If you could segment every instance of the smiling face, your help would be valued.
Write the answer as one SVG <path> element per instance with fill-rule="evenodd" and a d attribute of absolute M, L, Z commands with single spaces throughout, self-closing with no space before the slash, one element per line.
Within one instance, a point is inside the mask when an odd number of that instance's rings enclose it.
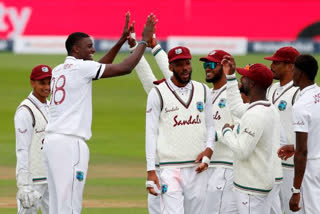
<path fill-rule="evenodd" d="M 180 87 L 187 85 L 191 79 L 192 69 L 191 63 L 190 59 L 179 59 L 181 60 L 176 60 L 169 64 L 169 69 L 173 72 L 173 76 L 172 80 L 174 84 Z"/>
<path fill-rule="evenodd" d="M 50 86 L 51 78 L 49 77 L 46 78 L 41 80 L 31 80 L 31 85 L 33 89 L 33 95 L 37 98 L 42 102 L 45 103 L 48 96 L 49 96 L 50 92 Z"/>
<path fill-rule="evenodd" d="M 82 38 L 74 45 L 74 49 L 75 57 L 79 59 L 88 60 L 93 60 L 93 56 L 95 52 L 94 44 L 92 38 L 90 37 L 84 37 L 86 38 Z"/>
<path fill-rule="evenodd" d="M 206 78 L 206 82 L 215 83 L 221 80 L 222 77 L 224 73 L 223 72 L 223 68 L 221 64 L 219 63 L 214 63 L 215 65 L 213 69 L 211 66 L 205 66 Z"/>

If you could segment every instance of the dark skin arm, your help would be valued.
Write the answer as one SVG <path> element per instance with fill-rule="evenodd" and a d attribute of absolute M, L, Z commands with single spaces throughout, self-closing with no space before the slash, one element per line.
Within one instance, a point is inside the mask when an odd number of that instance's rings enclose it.
<path fill-rule="evenodd" d="M 159 180 L 156 174 L 155 170 L 150 170 L 152 171 L 148 171 L 147 174 L 147 179 L 148 181 L 152 181 L 156 184 L 158 189 L 160 189 L 160 185 Z M 155 189 L 151 187 L 147 187 L 147 191 L 151 194 L 157 196 L 158 194 Z"/>
<path fill-rule="evenodd" d="M 128 27 L 130 19 L 130 12 L 127 12 L 126 14 L 126 18 L 125 25 L 123 29 L 122 35 L 121 36 L 117 43 L 105 54 L 98 62 L 106 64 L 108 64 L 112 63 L 117 54 L 122 46 L 126 41 L 128 36 L 129 36 L 129 31 Z"/>
<path fill-rule="evenodd" d="M 207 170 L 208 166 L 208 164 L 206 163 L 200 163 L 200 162 L 201 159 L 202 161 L 203 156 L 207 156 L 210 160 L 213 153 L 212 149 L 207 147 L 204 151 L 199 154 L 195 162 L 200 164 L 198 166 L 196 169 L 196 172 L 199 173 L 203 172 L 203 171 Z"/>
<path fill-rule="evenodd" d="M 296 148 L 294 160 L 294 165 L 295 163 L 294 170 L 294 180 L 293 185 L 296 189 L 300 189 L 304 175 L 306 166 L 308 150 L 307 147 L 308 133 L 302 132 L 296 132 Z M 289 202 L 290 210 L 295 211 L 293 212 L 300 210 L 299 204 L 300 200 L 300 193 L 295 193 L 297 194 L 293 194 Z"/>
<path fill-rule="evenodd" d="M 131 73 L 131 72 L 140 60 L 142 56 L 144 53 L 146 46 L 145 44 L 139 44 L 133 53 L 130 55 L 120 63 L 118 64 L 107 64 L 101 78 L 108 78 L 112 77 L 119 76 Z M 155 16 L 153 14 L 149 15 L 143 31 L 142 36 L 143 41 L 150 42 L 151 42 L 157 20 L 155 20 Z"/>

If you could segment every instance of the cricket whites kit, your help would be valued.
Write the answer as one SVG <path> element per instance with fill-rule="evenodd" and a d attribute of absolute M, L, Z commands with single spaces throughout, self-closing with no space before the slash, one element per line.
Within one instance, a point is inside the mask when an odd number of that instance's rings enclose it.
<path fill-rule="evenodd" d="M 45 129 L 47 125 L 48 103 L 41 103 L 31 92 L 27 99 L 22 102 L 17 109 L 14 120 L 15 124 L 16 140 L 16 146 L 17 164 L 16 169 L 18 192 L 18 213 L 21 214 L 37 214 L 40 207 L 43 214 L 49 214 L 49 196 L 46 172 L 42 152 Z M 30 201 L 34 201 L 34 205 L 29 208 L 23 208 L 19 199 L 19 195 L 22 190 L 35 193 L 28 196 Z"/>
<path fill-rule="evenodd" d="M 319 145 L 320 134 L 319 129 L 320 131 L 320 89 L 317 84 L 313 84 L 303 89 L 300 94 L 300 97 L 297 101 L 293 107 L 293 128 L 294 132 L 301 132 L 308 133 L 307 146 L 308 151 L 306 167 L 302 183 L 300 197 L 303 202 L 303 206 L 302 208 L 306 214 L 315 214 L 320 213 L 320 143 Z"/>
<path fill-rule="evenodd" d="M 53 69 L 52 74 L 51 88 L 52 93 L 51 102 L 49 108 L 49 120 L 46 133 L 44 148 L 45 159 L 48 171 L 48 181 L 50 196 L 50 213 L 68 214 L 72 213 L 77 214 L 81 213 L 83 192 L 87 173 L 89 158 L 89 150 L 85 140 L 89 140 L 91 136 L 92 108 L 92 80 L 96 80 L 100 78 L 104 71 L 106 65 L 93 61 L 86 61 L 81 59 L 77 59 L 71 56 L 67 56 L 65 62 L 59 65 Z"/>
<path fill-rule="evenodd" d="M 208 179 L 207 171 L 197 174 L 196 169 L 198 164 L 194 163 L 197 157 L 207 147 L 212 148 L 214 137 L 214 133 L 210 92 L 208 87 L 203 84 L 194 81 L 190 81 L 185 87 L 180 88 L 174 85 L 172 81 L 168 79 L 151 90 L 148 97 L 146 119 L 146 147 L 147 171 L 155 170 L 155 161 L 159 159 L 160 171 L 159 176 L 160 184 L 162 188 L 161 199 L 162 214 L 184 214 L 203 213 Z"/>
<path fill-rule="evenodd" d="M 157 80 L 152 71 L 150 66 L 144 56 L 143 55 L 139 62 L 136 66 L 135 69 L 139 78 L 140 82 L 142 83 L 143 87 L 147 94 L 149 94 L 150 90 L 154 87 L 154 82 Z M 170 78 L 172 74 L 168 67 L 169 66 L 168 59 L 167 55 L 158 43 L 152 50 L 152 53 L 154 56 L 159 67 L 163 74 L 166 78 Z M 155 196 L 149 193 L 148 194 L 148 208 L 149 214 L 160 214 L 161 210 L 162 210 L 160 206 L 160 199 L 161 201 L 160 195 Z M 156 162 L 156 173 L 159 178 L 159 164 L 160 163 Z M 137 45 L 135 47 L 131 48 L 130 49 L 131 53 L 135 49 Z"/>
<path fill-rule="evenodd" d="M 229 146 L 233 152 L 234 158 L 234 187 L 238 213 L 243 214 L 270 214 L 270 205 L 268 202 L 268 195 L 271 191 L 275 182 L 276 172 L 274 172 L 274 163 L 277 155 L 275 147 L 279 148 L 280 142 L 280 119 L 279 114 L 270 101 L 260 100 L 244 105 L 242 101 L 238 87 L 238 83 L 235 75 L 227 75 L 227 97 L 230 102 L 229 104 L 232 113 L 236 113 L 237 117 L 241 118 L 240 123 L 232 129 L 227 127 L 222 130 L 223 139 L 222 142 Z"/>
<path fill-rule="evenodd" d="M 225 123 L 234 124 L 235 122 L 229 108 L 229 104 L 227 100 L 226 93 L 226 84 L 218 90 L 212 90 L 211 94 L 213 98 L 212 106 L 213 118 L 215 126 L 216 133 L 216 141 L 214 145 L 213 153 L 208 171 L 209 177 L 207 193 L 206 200 L 206 208 L 205 213 L 210 214 L 224 214 L 237 213 L 237 210 L 234 192 L 233 191 L 233 153 L 231 149 L 226 145 L 222 143 L 222 135 L 221 130 Z"/>
<path fill-rule="evenodd" d="M 295 134 L 293 130 L 292 119 L 292 107 L 299 97 L 299 88 L 293 86 L 293 82 L 291 81 L 284 86 L 280 86 L 280 82 L 274 83 L 268 88 L 267 93 L 267 97 L 279 111 L 281 124 L 283 128 L 284 132 L 284 137 L 285 139 L 281 141 L 281 146 L 288 145 L 295 145 Z M 283 176 L 283 180 L 280 186 L 280 196 L 282 211 L 289 214 L 300 214 L 304 213 L 302 208 L 299 212 L 292 212 L 289 208 L 289 201 L 292 195 L 291 188 L 293 185 L 294 169 L 294 165 L 293 161 L 294 155 L 286 160 L 282 160 Z"/>

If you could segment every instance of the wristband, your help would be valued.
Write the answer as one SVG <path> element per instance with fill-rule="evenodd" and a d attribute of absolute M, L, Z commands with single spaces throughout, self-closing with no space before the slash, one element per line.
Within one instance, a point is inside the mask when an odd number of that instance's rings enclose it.
<path fill-rule="evenodd" d="M 202 161 L 202 163 L 206 163 L 209 167 L 210 161 L 210 160 L 207 156 L 203 156 Z"/>
<path fill-rule="evenodd" d="M 294 186 L 291 188 L 291 192 L 294 194 L 296 194 L 300 193 L 300 189 L 296 189 Z"/>
<path fill-rule="evenodd" d="M 146 183 L 146 188 L 150 187 L 153 188 L 155 184 L 155 182 L 150 180 L 147 180 Z"/>
<path fill-rule="evenodd" d="M 136 34 L 135 33 L 131 33 L 130 35 L 132 39 L 133 38 L 135 41 L 136 39 Z"/>
<path fill-rule="evenodd" d="M 148 43 L 146 41 L 142 40 L 143 41 L 139 41 L 138 44 L 146 44 L 144 45 L 148 46 Z"/>

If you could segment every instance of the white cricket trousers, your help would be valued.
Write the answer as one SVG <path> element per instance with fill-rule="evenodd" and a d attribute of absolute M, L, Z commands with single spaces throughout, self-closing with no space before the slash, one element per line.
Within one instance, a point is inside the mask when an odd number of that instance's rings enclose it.
<path fill-rule="evenodd" d="M 263 196 L 257 195 L 251 195 L 241 192 L 237 191 L 239 190 L 234 190 L 235 195 L 237 203 L 238 213 L 241 214 L 270 214 L 270 206 L 268 202 L 268 195 Z"/>
<path fill-rule="evenodd" d="M 32 188 L 41 194 L 42 197 L 41 197 L 40 201 L 30 208 L 28 209 L 23 208 L 21 203 L 20 200 L 17 199 L 17 204 L 18 214 L 38 214 L 38 210 L 41 209 L 42 214 L 49 214 L 49 197 L 48 184 L 46 183 L 42 183 L 44 184 L 34 184 Z"/>
<path fill-rule="evenodd" d="M 167 191 L 161 194 L 161 200 L 160 200 L 162 211 L 161 209 L 161 214 L 200 214 L 204 213 L 204 206 L 208 179 L 208 175 L 206 171 L 199 174 L 195 171 L 197 167 L 188 167 L 184 168 L 180 168 L 160 169 L 160 182 L 161 186 L 166 185 Z"/>
<path fill-rule="evenodd" d="M 291 189 L 293 185 L 294 174 L 294 170 L 293 168 L 283 167 L 283 181 L 281 185 L 280 186 L 280 199 L 281 201 L 282 213 L 289 214 L 304 214 L 304 210 L 302 209 L 296 212 L 292 212 L 289 207 L 289 202 L 291 198 L 292 194 Z M 300 202 L 299 206 L 302 207 L 303 207 L 303 200 L 300 200 Z M 299 197 L 303 197 L 302 193 Z"/>
<path fill-rule="evenodd" d="M 282 207 L 281 209 L 280 192 L 280 186 L 283 184 L 281 183 L 275 183 L 273 186 L 272 190 L 269 192 L 268 197 L 268 201 L 270 208 L 270 214 L 283 214 Z"/>
<path fill-rule="evenodd" d="M 320 159 L 315 159 L 313 160 L 307 160 L 306 168 L 302 183 L 301 192 L 300 196 L 302 197 L 304 207 L 301 209 L 307 214 L 319 214 L 320 212 Z"/>
<path fill-rule="evenodd" d="M 207 169 L 209 177 L 205 207 L 205 214 L 233 214 L 231 213 L 238 214 L 237 210 L 236 199 L 233 190 L 233 169 L 218 167 L 213 167 Z"/>
<path fill-rule="evenodd" d="M 78 137 L 59 134 L 47 134 L 44 143 L 44 158 L 47 168 L 48 177 L 47 175 L 50 198 L 49 203 L 49 214 L 81 214 L 83 193 L 88 168 L 89 156 L 89 150 L 87 145 L 83 139 Z"/>

